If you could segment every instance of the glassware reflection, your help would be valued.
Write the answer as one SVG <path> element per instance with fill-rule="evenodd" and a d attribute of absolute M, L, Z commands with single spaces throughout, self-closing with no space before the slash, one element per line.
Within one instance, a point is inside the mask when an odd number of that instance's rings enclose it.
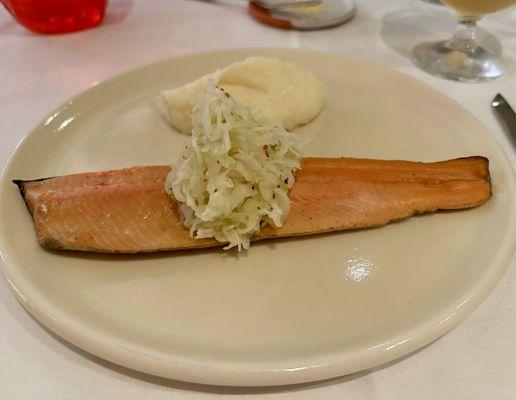
<path fill-rule="evenodd" d="M 344 272 L 344 278 L 355 282 L 360 283 L 368 279 L 372 278 L 376 271 L 376 267 L 372 260 L 362 257 L 358 257 L 354 258 L 347 259 L 346 266 Z"/>

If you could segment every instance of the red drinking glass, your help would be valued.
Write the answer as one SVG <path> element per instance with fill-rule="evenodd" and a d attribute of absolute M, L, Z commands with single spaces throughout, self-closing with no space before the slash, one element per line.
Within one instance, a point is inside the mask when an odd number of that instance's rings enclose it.
<path fill-rule="evenodd" d="M 27 28 L 33 31 L 50 34 L 70 32 L 76 31 L 93 27 L 99 24 L 104 17 L 107 0 L 0 0 L 5 7 L 17 21 Z"/>

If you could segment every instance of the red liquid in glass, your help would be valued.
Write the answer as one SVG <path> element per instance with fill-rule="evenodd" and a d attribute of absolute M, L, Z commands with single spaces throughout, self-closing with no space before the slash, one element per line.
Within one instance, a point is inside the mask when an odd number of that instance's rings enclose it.
<path fill-rule="evenodd" d="M 104 16 L 107 0 L 0 0 L 15 19 L 27 28 L 34 31 L 42 33 L 62 33 L 76 31 L 92 27 L 100 23 Z"/>

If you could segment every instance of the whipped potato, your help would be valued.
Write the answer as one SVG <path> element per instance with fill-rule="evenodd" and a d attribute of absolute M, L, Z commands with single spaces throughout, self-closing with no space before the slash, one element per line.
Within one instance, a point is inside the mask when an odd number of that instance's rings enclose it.
<path fill-rule="evenodd" d="M 191 112 L 198 95 L 208 87 L 209 82 L 213 82 L 229 94 L 241 105 L 253 109 L 256 114 L 269 120 L 280 121 L 287 130 L 292 130 L 298 126 L 308 123 L 318 115 L 324 104 L 325 92 L 323 84 L 314 74 L 298 67 L 291 63 L 282 61 L 274 58 L 251 57 L 241 62 L 235 63 L 225 68 L 204 76 L 195 81 L 181 87 L 162 92 L 170 122 L 177 129 L 188 134 L 192 132 Z"/>

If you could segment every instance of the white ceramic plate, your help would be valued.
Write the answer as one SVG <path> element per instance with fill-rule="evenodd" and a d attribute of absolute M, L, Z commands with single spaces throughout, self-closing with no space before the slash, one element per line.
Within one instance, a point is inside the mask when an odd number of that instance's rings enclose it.
<path fill-rule="evenodd" d="M 486 297 L 504 271 L 515 245 L 515 184 L 512 169 L 500 149 L 476 119 L 447 97 L 412 79 L 381 66 L 345 59 L 333 54 L 283 49 L 235 50 L 189 56 L 158 63 L 118 76 L 81 94 L 54 112 L 30 133 L 10 159 L 0 184 L 0 244 L 4 273 L 17 298 L 39 320 L 68 341 L 103 358 L 134 369 L 169 378 L 217 385 L 274 385 L 319 380 L 372 367 L 414 351 L 448 331 Z M 298 132 L 312 138 L 307 154 L 430 161 L 470 155 L 486 155 L 491 162 L 494 196 L 487 204 L 473 210 L 425 215 L 376 229 L 331 234 L 302 239 L 255 243 L 247 254 L 225 253 L 218 249 L 139 256 L 109 256 L 47 252 L 38 247 L 29 215 L 11 179 L 26 179 L 139 165 L 168 163 L 186 139 L 168 126 L 155 103 L 160 90 L 181 85 L 208 72 L 251 55 L 278 56 L 314 71 L 328 87 L 327 107 L 315 121 Z"/>

